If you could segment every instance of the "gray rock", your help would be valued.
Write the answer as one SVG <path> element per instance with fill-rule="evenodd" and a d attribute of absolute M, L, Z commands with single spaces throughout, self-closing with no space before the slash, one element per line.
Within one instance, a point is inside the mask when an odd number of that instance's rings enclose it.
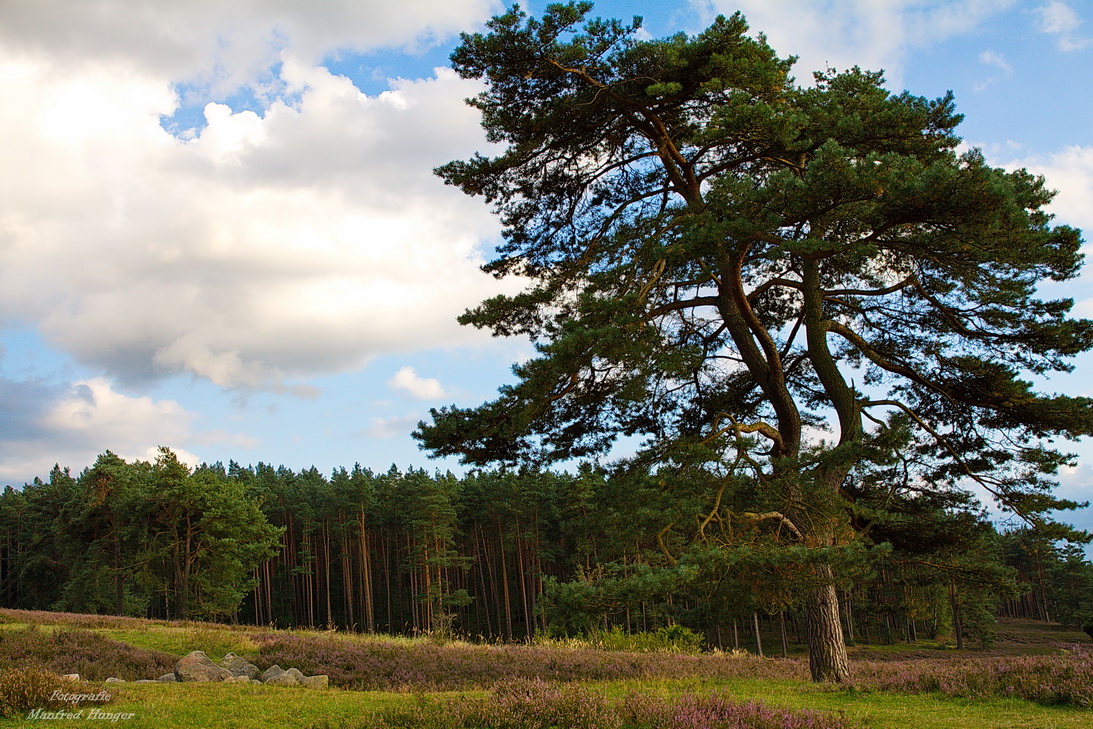
<path fill-rule="evenodd" d="M 295 678 L 297 682 L 301 682 L 305 677 L 302 672 L 295 668 L 289 668 L 285 672 Z"/>
<path fill-rule="evenodd" d="M 267 669 L 259 676 L 259 680 L 264 683 L 273 677 L 286 672 L 277 665 L 274 665 Z"/>
<path fill-rule="evenodd" d="M 115 677 L 108 677 L 105 681 L 105 683 L 123 683 L 126 681 L 125 680 Z"/>
<path fill-rule="evenodd" d="M 177 678 L 173 672 L 172 673 L 168 673 L 161 676 L 156 679 L 157 682 L 177 682 Z"/>
<path fill-rule="evenodd" d="M 228 653 L 219 663 L 219 665 L 229 671 L 234 677 L 245 676 L 251 679 L 255 678 L 259 675 L 260 671 L 257 666 L 238 656 L 233 653 Z"/>
<path fill-rule="evenodd" d="M 301 684 L 309 688 L 315 688 L 324 689 L 329 687 L 329 680 L 328 675 L 315 675 L 305 677 L 301 682 Z"/>
<path fill-rule="evenodd" d="M 264 681 L 264 685 L 282 685 L 284 686 L 299 685 L 299 680 L 287 670 L 278 674 L 272 676 Z"/>
<path fill-rule="evenodd" d="M 174 671 L 177 680 L 181 682 L 220 682 L 233 677 L 230 671 L 217 665 L 202 651 L 195 651 L 177 661 Z"/>
<path fill-rule="evenodd" d="M 80 677 L 78 673 L 71 674 L 66 674 L 62 676 L 62 678 L 69 681 L 73 681 L 77 682 L 80 681 Z"/>
<path fill-rule="evenodd" d="M 252 682 L 251 678 L 245 675 L 240 675 L 227 680 L 236 683 L 244 684 L 248 684 Z"/>

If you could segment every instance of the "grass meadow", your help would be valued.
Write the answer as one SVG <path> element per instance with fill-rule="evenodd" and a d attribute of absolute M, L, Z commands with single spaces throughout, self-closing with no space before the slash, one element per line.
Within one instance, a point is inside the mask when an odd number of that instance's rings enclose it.
<path fill-rule="evenodd" d="M 415 639 L 316 631 L 285 631 L 262 628 L 10 610 L 0 611 L 0 692 L 1 726 L 120 726 L 130 729 L 201 727 L 344 729 L 418 728 L 483 729 L 845 729 L 861 727 L 1086 728 L 1093 725 L 1093 647 L 1085 635 L 1062 627 L 1023 622 L 1004 622 L 994 650 L 957 652 L 939 642 L 853 648 L 853 683 L 839 687 L 811 684 L 804 658 L 762 658 L 747 654 L 613 651 L 578 641 L 538 645 L 480 644 L 424 637 Z M 130 683 L 167 673 L 178 657 L 202 649 L 216 660 L 231 651 L 264 668 L 274 664 L 329 675 L 331 688 L 324 690 L 254 685 Z M 32 719 L 16 699 L 33 689 L 46 696 L 55 674 L 75 672 L 87 680 L 80 693 L 106 691 L 110 701 L 61 707 L 73 718 Z M 109 676 L 125 679 L 128 683 L 104 683 Z"/>

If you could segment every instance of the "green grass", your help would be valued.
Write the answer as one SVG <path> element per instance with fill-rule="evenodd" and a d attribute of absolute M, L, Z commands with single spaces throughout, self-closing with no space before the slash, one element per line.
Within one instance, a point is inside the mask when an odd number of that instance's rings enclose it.
<path fill-rule="evenodd" d="M 756 700 L 773 707 L 837 713 L 862 729 L 1034 729 L 1087 729 L 1093 725 L 1093 710 L 1044 706 L 1018 699 L 963 699 L 931 694 L 914 695 L 873 691 L 849 691 L 794 679 L 686 679 L 638 679 L 581 683 L 585 687 L 620 699 L 633 692 L 674 696 L 688 692 L 702 695 L 723 690 L 741 701 Z M 133 718 L 120 722 L 50 721 L 45 727 L 109 725 L 133 729 L 168 729 L 201 726 L 247 729 L 353 727 L 369 723 L 371 717 L 390 710 L 412 711 L 422 695 L 443 701 L 463 694 L 449 691 L 421 694 L 333 689 L 326 690 L 229 684 L 112 684 L 104 687 L 116 696 L 114 702 L 98 708 L 114 714 L 133 714 Z M 259 649 L 254 637 L 270 629 L 194 623 L 140 622 L 104 622 L 96 628 L 90 620 L 85 629 L 140 648 L 153 649 L 181 656 L 193 650 L 203 650 L 216 660 L 229 652 L 253 658 Z M 1054 651 L 1052 643 L 1074 641 L 1085 636 L 1063 627 L 1011 622 L 1001 625 L 999 644 L 990 652 L 956 651 L 940 643 L 860 647 L 851 651 L 861 658 L 925 656 L 936 659 L 993 655 L 1039 654 Z M 293 631 L 298 634 L 326 636 L 353 642 L 381 641 L 394 646 L 410 646 L 424 639 L 336 634 L 325 631 Z M 31 621 L 47 631 L 72 623 L 65 618 L 52 625 L 38 617 Z M 10 613 L 0 629 L 24 628 L 26 623 Z M 0 720 L 0 728 L 29 725 L 23 718 Z M 87 688 L 104 688 L 100 683 Z"/>
<path fill-rule="evenodd" d="M 661 681 L 616 682 L 586 685 L 620 697 L 632 691 L 670 695 L 686 692 L 702 693 L 722 689 L 743 700 L 759 700 L 772 706 L 836 712 L 864 728 L 889 729 L 918 729 L 926 727 L 940 729 L 1088 729 L 1092 721 L 1089 711 L 1044 707 L 1016 699 L 973 701 L 928 695 L 852 694 L 791 681 Z M 146 684 L 109 687 L 117 694 L 114 702 L 100 708 L 110 713 L 132 713 L 134 718 L 116 723 L 126 729 L 166 729 L 207 726 L 240 729 L 268 729 L 272 727 L 353 726 L 382 711 L 399 708 L 412 709 L 417 698 L 412 694 L 331 690 L 319 691 L 293 688 L 212 684 L 164 685 Z M 88 720 L 50 721 L 49 726 L 88 726 Z M 24 720 L 0 721 L 0 727 L 24 725 Z M 447 694 L 430 694 L 442 698 Z"/>
<path fill-rule="evenodd" d="M 972 700 L 929 694 L 912 695 L 877 692 L 851 692 L 804 682 L 738 679 L 729 681 L 703 680 L 614 682 L 606 685 L 611 694 L 623 696 L 632 691 L 678 694 L 683 692 L 706 693 L 721 689 L 742 700 L 758 700 L 769 705 L 797 710 L 807 709 L 840 714 L 864 727 L 890 729 L 1006 729 L 1027 727 L 1041 729 L 1088 729 L 1093 723 L 1093 716 L 1089 710 L 1044 706 L 1018 699 Z"/>
<path fill-rule="evenodd" d="M 173 626 L 154 625 L 145 630 L 103 628 L 94 631 L 112 639 L 145 649 L 161 651 L 181 656 L 200 649 L 214 660 L 218 660 L 228 653 L 232 652 L 249 659 L 257 655 L 258 647 L 249 633 L 213 625 L 177 627 Z"/>
<path fill-rule="evenodd" d="M 352 692 L 333 689 L 324 690 L 228 684 L 140 684 L 108 687 L 115 695 L 115 701 L 98 708 L 105 712 L 134 715 L 131 719 L 115 722 L 89 722 L 85 716 L 92 705 L 84 704 L 85 718 L 44 722 L 38 725 L 53 727 L 117 726 L 126 729 L 163 729 L 199 727 L 231 727 L 235 729 L 268 729 L 354 722 L 383 709 L 403 704 L 412 698 L 405 695 L 376 692 Z M 0 727 L 25 726 L 28 722 L 22 719 L 0 720 Z"/>

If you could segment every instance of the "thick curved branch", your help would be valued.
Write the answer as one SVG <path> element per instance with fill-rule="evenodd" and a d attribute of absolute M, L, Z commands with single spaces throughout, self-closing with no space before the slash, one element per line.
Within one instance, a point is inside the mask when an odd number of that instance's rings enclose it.
<path fill-rule="evenodd" d="M 779 286 L 800 291 L 803 287 L 801 282 L 792 279 L 776 278 L 765 282 L 754 289 L 747 295 L 748 301 L 753 301 L 764 292 L 776 286 Z"/>
<path fill-rule="evenodd" d="M 664 314 L 683 309 L 697 308 L 706 306 L 713 307 L 719 303 L 718 297 L 714 296 L 704 296 L 690 299 L 672 302 L 658 306 L 651 310 L 646 315 L 649 320 L 660 316 Z"/>
<path fill-rule="evenodd" d="M 870 297 L 881 296 L 896 292 L 912 285 L 918 286 L 918 281 L 916 276 L 912 275 L 897 283 L 885 288 L 872 290 L 862 289 L 832 289 L 824 292 L 825 298 L 829 296 L 866 296 Z"/>
<path fill-rule="evenodd" d="M 883 356 L 862 337 L 840 322 L 828 320 L 824 323 L 828 331 L 838 334 L 855 346 L 858 350 L 872 362 L 883 369 L 894 374 L 898 374 L 920 385 L 945 396 L 951 396 L 947 392 L 906 365 L 893 362 Z"/>
<path fill-rule="evenodd" d="M 754 512 L 745 512 L 738 514 L 739 517 L 748 521 L 757 522 L 765 520 L 775 520 L 779 522 L 780 526 L 785 526 L 800 541 L 804 541 L 804 536 L 800 530 L 796 527 L 790 519 L 780 512 L 773 511 L 760 513 Z"/>
<path fill-rule="evenodd" d="M 762 421 L 743 426 L 727 413 L 719 413 L 714 422 L 715 431 L 703 439 L 702 443 L 708 443 L 717 438 L 728 433 L 734 433 L 738 436 L 750 433 L 757 433 L 764 436 L 779 448 L 784 448 L 784 443 L 780 433 L 774 426 Z M 718 427 L 723 420 L 728 420 L 730 424 L 722 429 Z"/>
<path fill-rule="evenodd" d="M 659 117 L 646 107 L 614 91 L 606 84 L 593 77 L 583 68 L 574 68 L 565 66 L 554 59 L 548 59 L 548 63 L 564 73 L 576 76 L 594 88 L 605 93 L 617 103 L 629 109 L 645 120 L 646 124 L 634 123 L 637 127 L 647 126 L 647 138 L 656 145 L 668 173 L 677 184 L 680 191 L 690 203 L 698 203 L 701 199 L 700 182 L 695 178 L 691 165 L 675 145 L 667 128 Z"/>
<path fill-rule="evenodd" d="M 657 543 L 670 565 L 674 566 L 678 564 L 677 559 L 673 557 L 665 542 L 664 537 L 674 525 L 673 521 L 657 533 L 656 538 Z"/>

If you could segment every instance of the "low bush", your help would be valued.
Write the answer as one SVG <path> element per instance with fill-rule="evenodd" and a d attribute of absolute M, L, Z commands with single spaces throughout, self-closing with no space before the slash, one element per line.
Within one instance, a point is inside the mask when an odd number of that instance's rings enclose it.
<path fill-rule="evenodd" d="M 36 668 L 10 668 L 0 670 L 0 716 L 10 718 L 25 715 L 34 709 L 57 710 L 69 710 L 77 708 L 81 702 L 90 696 L 97 706 L 111 702 L 112 698 L 106 691 L 90 694 L 82 688 L 81 684 L 66 679 L 56 673 Z"/>

